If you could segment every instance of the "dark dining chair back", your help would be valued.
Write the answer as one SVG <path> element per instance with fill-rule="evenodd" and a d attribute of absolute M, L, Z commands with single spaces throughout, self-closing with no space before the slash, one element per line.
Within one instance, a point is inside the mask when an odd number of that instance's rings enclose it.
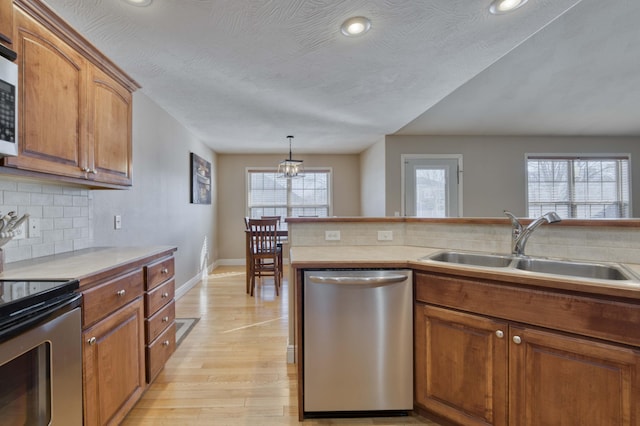
<path fill-rule="evenodd" d="M 277 219 L 248 219 L 248 230 L 250 234 L 250 260 L 249 258 L 251 279 L 250 286 L 250 295 L 253 296 L 256 284 L 256 279 L 265 276 L 273 276 L 275 285 L 276 295 L 279 295 L 279 291 L 281 283 L 281 265 L 280 256 L 281 250 L 278 249 L 277 233 Z"/>

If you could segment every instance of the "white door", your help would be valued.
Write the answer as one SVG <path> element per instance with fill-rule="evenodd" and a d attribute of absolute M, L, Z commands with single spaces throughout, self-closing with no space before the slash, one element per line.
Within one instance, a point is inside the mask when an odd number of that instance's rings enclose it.
<path fill-rule="evenodd" d="M 407 156 L 403 158 L 404 194 L 404 215 L 419 217 L 459 217 L 462 213 L 461 201 L 459 197 L 461 193 L 461 186 L 462 156 L 427 157 Z"/>

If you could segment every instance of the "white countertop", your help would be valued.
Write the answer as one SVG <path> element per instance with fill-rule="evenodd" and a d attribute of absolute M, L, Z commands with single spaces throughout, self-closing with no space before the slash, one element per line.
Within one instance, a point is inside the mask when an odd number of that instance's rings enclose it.
<path fill-rule="evenodd" d="M 376 267 L 405 267 L 472 277 L 502 280 L 520 284 L 614 296 L 630 297 L 634 299 L 640 299 L 640 280 L 631 281 L 594 279 L 523 271 L 515 268 L 494 268 L 438 262 L 421 258 L 446 249 L 409 246 L 295 246 L 290 248 L 290 263 L 293 267 L 305 268 Z M 640 265 L 634 264 L 623 265 L 640 277 Z M 600 262 L 608 265 L 613 262 Z"/>
<path fill-rule="evenodd" d="M 176 250 L 171 246 L 147 246 L 143 247 L 110 247 L 94 248 L 71 252 L 24 261 L 5 264 L 4 270 L 0 275 L 0 279 L 78 279 L 127 263 L 169 250 Z"/>

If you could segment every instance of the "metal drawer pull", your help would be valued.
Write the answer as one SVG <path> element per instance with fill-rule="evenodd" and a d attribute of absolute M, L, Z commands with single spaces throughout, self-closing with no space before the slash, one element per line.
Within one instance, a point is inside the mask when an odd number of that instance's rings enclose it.
<path fill-rule="evenodd" d="M 122 289 L 116 292 L 116 295 L 120 297 L 124 296 L 126 294 L 126 290 Z"/>
<path fill-rule="evenodd" d="M 502 339 L 504 336 L 504 332 L 501 330 L 497 330 L 495 333 L 496 337 Z"/>
<path fill-rule="evenodd" d="M 96 337 L 92 337 L 88 339 L 87 338 L 87 343 L 91 346 L 95 345 L 96 341 L 97 341 Z"/>
<path fill-rule="evenodd" d="M 513 337 L 513 342 L 516 344 L 521 344 L 522 342 L 522 341 L 521 337 L 516 335 L 516 336 Z"/>
<path fill-rule="evenodd" d="M 170 345 L 170 341 L 166 340 L 162 343 L 164 347 L 165 346 L 169 346 Z"/>
<path fill-rule="evenodd" d="M 169 297 L 169 293 L 168 292 L 164 292 L 163 294 L 162 292 L 162 298 L 165 298 Z"/>
<path fill-rule="evenodd" d="M 168 322 L 169 318 L 170 317 L 166 316 L 162 318 L 162 322 Z"/>
<path fill-rule="evenodd" d="M 170 271 L 166 268 L 162 268 L 161 271 L 162 274 L 166 274 Z"/>

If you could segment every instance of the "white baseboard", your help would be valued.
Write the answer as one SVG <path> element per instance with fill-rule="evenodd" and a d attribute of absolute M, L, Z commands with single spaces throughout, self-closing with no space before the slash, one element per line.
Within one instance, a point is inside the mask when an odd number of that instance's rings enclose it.
<path fill-rule="evenodd" d="M 290 364 L 294 364 L 295 362 L 295 349 L 293 345 L 288 345 L 287 348 L 287 363 Z"/>
<path fill-rule="evenodd" d="M 184 296 L 188 291 L 199 283 L 205 277 L 202 275 L 211 273 L 218 266 L 218 262 L 214 262 L 214 263 L 208 266 L 206 272 L 204 270 L 200 273 L 190 279 L 175 290 L 175 299 L 177 300 Z"/>
<path fill-rule="evenodd" d="M 220 259 L 216 261 L 216 266 L 244 266 L 245 264 L 245 259 L 243 258 L 241 259 Z"/>

